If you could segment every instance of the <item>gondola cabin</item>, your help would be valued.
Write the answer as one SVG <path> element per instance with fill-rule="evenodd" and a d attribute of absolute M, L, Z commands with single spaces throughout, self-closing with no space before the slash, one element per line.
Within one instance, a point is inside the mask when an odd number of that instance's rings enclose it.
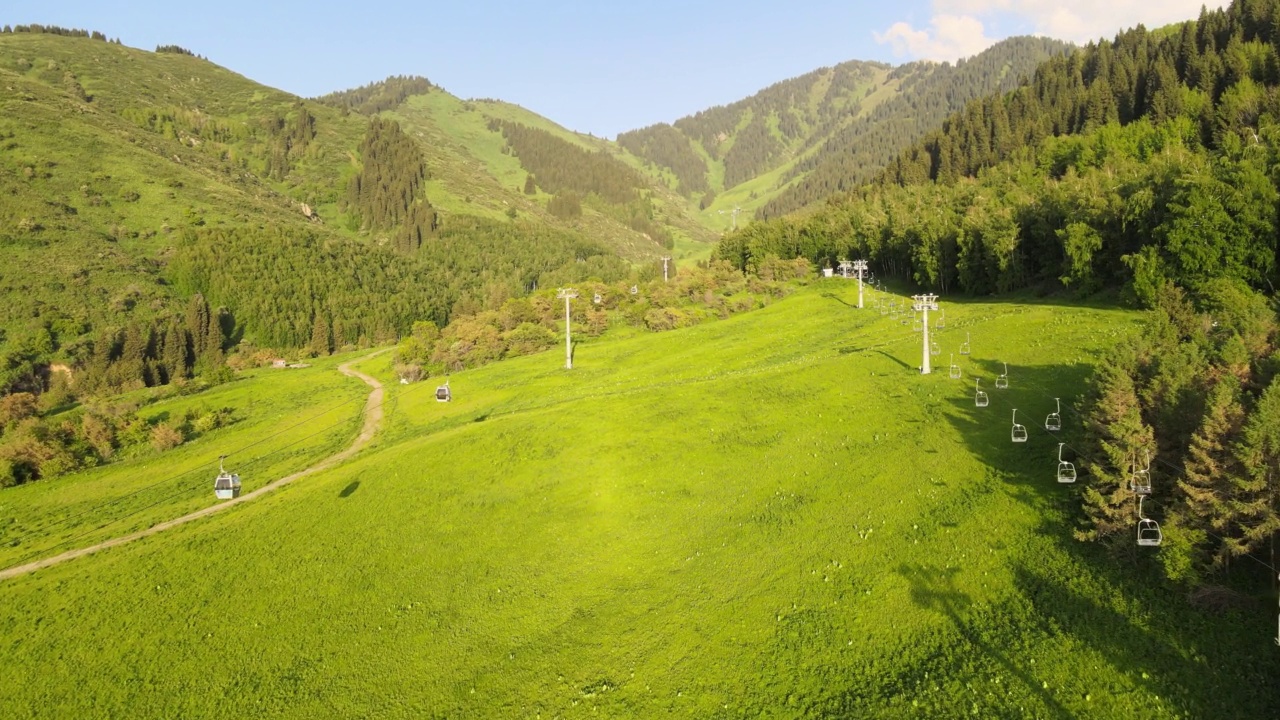
<path fill-rule="evenodd" d="M 215 497 L 220 500 L 227 500 L 236 498 L 240 495 L 241 487 L 240 475 L 227 472 L 222 465 L 223 458 L 220 458 L 220 471 L 215 480 L 214 488 L 215 490 Z"/>
<path fill-rule="evenodd" d="M 446 383 L 438 387 L 435 394 L 436 400 L 439 402 L 451 402 L 451 392 L 449 384 L 447 380 Z"/>

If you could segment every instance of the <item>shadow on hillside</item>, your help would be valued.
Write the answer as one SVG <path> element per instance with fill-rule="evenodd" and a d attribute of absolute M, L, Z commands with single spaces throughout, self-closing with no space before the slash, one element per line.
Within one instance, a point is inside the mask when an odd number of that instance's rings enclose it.
<path fill-rule="evenodd" d="M 1074 405 L 1084 393 L 1091 369 L 1088 365 L 1008 366 L 1009 389 L 995 389 L 995 378 L 1005 370 L 1001 362 L 966 362 L 964 379 L 956 382 L 944 413 L 974 457 L 996 472 L 1003 489 L 1016 499 L 1040 510 L 1036 537 L 1050 541 L 1058 552 L 1036 562 L 1013 557 L 1016 595 L 1010 602 L 1029 609 L 1036 631 L 1066 634 L 1104 657 L 1160 698 L 1172 698 L 1194 717 L 1249 716 L 1273 711 L 1280 702 L 1280 686 L 1273 681 L 1280 672 L 1280 657 L 1265 634 L 1275 628 L 1269 615 L 1259 613 L 1213 616 L 1190 607 L 1183 591 L 1166 583 L 1159 570 L 1157 551 L 1131 554 L 1119 561 L 1095 544 L 1077 541 L 1072 533 L 1080 516 L 1080 495 L 1088 480 L 1083 474 L 1083 419 Z M 995 661 L 1008 666 L 1010 658 L 998 647 L 983 646 L 965 620 L 969 600 L 956 590 L 950 577 L 912 568 L 901 571 L 910 580 L 916 604 L 945 613 L 968 641 L 980 647 Z M 1058 443 L 1066 443 L 1063 456 L 1080 470 L 1080 478 L 1074 485 L 1057 482 Z M 1053 397 L 1062 397 L 1062 430 L 1053 433 L 1045 428 L 1046 415 L 1055 410 Z M 1013 443 L 1011 436 L 1013 408 L 1027 432 L 1027 442 Z M 974 405 L 974 377 L 980 378 L 990 401 L 986 408 Z M 1248 693 L 1233 691 L 1224 684 L 1247 683 Z M 1199 663 L 1187 659 L 1187 646 L 1202 656 Z M 1087 594 L 1081 588 L 1096 588 L 1103 597 Z M 1090 572 L 1078 578 L 1082 566 Z M 1115 608 L 1134 608 L 1126 614 Z"/>
<path fill-rule="evenodd" d="M 342 489 L 342 490 L 337 497 L 345 499 L 349 497 L 357 491 L 360 485 L 360 481 L 357 480 L 352 482 Z"/>
<path fill-rule="evenodd" d="M 985 639 L 981 631 L 972 627 L 966 616 L 974 601 L 968 595 L 956 587 L 955 575 L 960 572 L 960 568 L 932 569 L 915 566 L 902 566 L 897 571 L 910 582 L 910 593 L 912 600 L 917 606 L 941 613 L 949 619 L 971 650 L 996 663 L 1011 677 L 1016 679 L 1031 695 L 1038 697 L 1052 717 L 1068 718 L 1073 716 L 1029 670 L 1013 660 L 1006 650 Z"/>

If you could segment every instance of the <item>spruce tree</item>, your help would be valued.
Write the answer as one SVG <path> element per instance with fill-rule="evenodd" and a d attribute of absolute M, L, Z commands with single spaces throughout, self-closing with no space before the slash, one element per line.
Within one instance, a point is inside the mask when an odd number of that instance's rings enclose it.
<path fill-rule="evenodd" d="M 310 344 L 310 348 L 314 354 L 321 356 L 325 356 L 330 354 L 332 350 L 330 326 L 326 315 L 322 312 L 315 312 L 312 332 Z"/>

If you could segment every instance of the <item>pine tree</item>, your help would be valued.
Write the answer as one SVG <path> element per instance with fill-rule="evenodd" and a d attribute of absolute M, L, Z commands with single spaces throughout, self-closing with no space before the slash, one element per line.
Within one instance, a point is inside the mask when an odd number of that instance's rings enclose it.
<path fill-rule="evenodd" d="M 205 354 L 209 335 L 210 311 L 208 304 L 201 293 L 196 293 L 190 299 L 185 317 L 187 322 L 187 330 L 192 342 L 192 354 L 198 358 Z"/>
<path fill-rule="evenodd" d="M 1238 459 L 1245 472 L 1231 479 L 1229 506 L 1232 515 L 1227 538 L 1227 550 L 1233 555 L 1242 555 L 1257 551 L 1269 544 L 1274 554 L 1276 536 L 1280 531 L 1280 377 L 1276 377 L 1263 393 L 1244 427 L 1243 439 L 1237 447 Z"/>
<path fill-rule="evenodd" d="M 534 177 L 532 174 L 527 174 L 523 190 L 524 194 L 529 195 L 536 195 L 536 185 Z"/>
<path fill-rule="evenodd" d="M 1207 402 L 1206 412 L 1199 428 L 1191 438 L 1184 476 L 1178 483 L 1187 511 L 1180 520 L 1187 530 L 1202 530 L 1203 541 L 1208 543 L 1209 533 L 1218 537 L 1230 532 L 1234 514 L 1230 502 L 1232 479 L 1240 477 L 1243 470 L 1233 446 L 1245 421 L 1245 411 L 1241 403 L 1241 385 L 1233 375 L 1225 375 L 1211 389 Z M 1223 565 L 1230 555 L 1229 546 L 1222 544 L 1211 551 L 1214 565 Z"/>
<path fill-rule="evenodd" d="M 1111 358 L 1101 364 L 1094 382 L 1093 397 L 1086 419 L 1086 431 L 1094 460 L 1087 460 L 1082 467 L 1090 478 L 1085 488 L 1083 503 L 1090 526 L 1076 534 L 1083 539 L 1100 540 L 1120 534 L 1123 538 L 1134 526 L 1135 519 L 1133 494 L 1129 484 L 1129 475 L 1133 462 L 1145 462 L 1144 454 L 1155 448 L 1154 431 L 1143 423 L 1140 403 L 1132 372 L 1136 363 L 1131 349 L 1125 346 L 1113 353 Z"/>
<path fill-rule="evenodd" d="M 165 382 L 173 382 L 177 379 L 187 377 L 189 372 L 188 339 L 184 330 L 180 325 L 178 320 L 174 318 L 169 321 L 163 335 L 161 365 L 163 369 Z"/>
<path fill-rule="evenodd" d="M 321 356 L 325 356 L 330 354 L 332 350 L 331 335 L 329 321 L 325 314 L 317 311 L 314 316 L 313 330 L 311 335 L 310 348 L 314 354 Z"/>

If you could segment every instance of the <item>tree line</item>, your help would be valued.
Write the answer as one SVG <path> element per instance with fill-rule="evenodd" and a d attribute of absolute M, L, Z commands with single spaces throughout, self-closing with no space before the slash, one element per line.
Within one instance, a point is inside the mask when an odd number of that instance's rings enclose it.
<path fill-rule="evenodd" d="M 1139 336 L 1116 347 L 1099 367 L 1093 380 L 1083 424 L 1086 435 L 1084 506 L 1087 520 L 1078 532 L 1080 538 L 1103 541 L 1119 554 L 1132 555 L 1139 512 L 1137 490 L 1149 484 L 1150 495 L 1142 502 L 1141 515 L 1159 519 L 1163 540 L 1158 560 L 1168 578 L 1194 587 L 1212 582 L 1215 576 L 1242 562 L 1256 571 L 1246 555 L 1274 567 L 1280 526 L 1280 342 L 1275 303 L 1239 281 L 1215 280 L 1190 296 L 1169 282 L 1160 288 L 1155 309 Z"/>
<path fill-rule="evenodd" d="M 349 183 L 341 207 L 358 219 L 362 228 L 373 232 L 396 230 L 392 246 L 404 253 L 416 252 L 426 238 L 435 234 L 438 226 L 437 214 L 425 196 L 423 186 L 427 178 L 427 167 L 422 151 L 417 142 L 405 134 L 395 121 L 374 117 L 370 122 L 360 148 L 361 168 Z"/>
<path fill-rule="evenodd" d="M 820 148 L 798 162 L 781 181 L 787 182 L 803 174 L 803 178 L 760 208 L 757 218 L 777 217 L 821 201 L 832 195 L 844 193 L 876 178 L 904 149 L 917 142 L 974 99 L 1015 89 L 1045 60 L 1066 54 L 1072 46 L 1046 38 L 1016 37 L 1002 41 L 973 57 L 954 63 L 912 63 L 893 69 L 887 80 L 898 85 L 895 94 L 850 123 L 847 117 L 861 110 L 856 104 L 827 122 L 835 127 L 815 131 L 813 138 L 825 138 Z"/>
<path fill-rule="evenodd" d="M 645 187 L 645 181 L 635 170 L 603 151 L 591 151 L 562 139 L 547 131 L 510 121 L 492 118 L 487 125 L 491 131 L 502 133 L 509 149 L 519 159 L 522 166 L 533 175 L 539 188 L 552 195 L 567 191 L 583 196 L 593 193 L 610 204 L 624 205 L 637 198 L 639 189 Z"/>
<path fill-rule="evenodd" d="M 422 76 L 390 76 L 384 80 L 367 84 L 357 88 L 334 92 L 315 98 L 317 102 L 348 111 L 352 111 L 365 115 L 375 115 L 381 112 L 395 109 L 409 97 L 416 95 L 426 95 L 436 86 Z"/>

